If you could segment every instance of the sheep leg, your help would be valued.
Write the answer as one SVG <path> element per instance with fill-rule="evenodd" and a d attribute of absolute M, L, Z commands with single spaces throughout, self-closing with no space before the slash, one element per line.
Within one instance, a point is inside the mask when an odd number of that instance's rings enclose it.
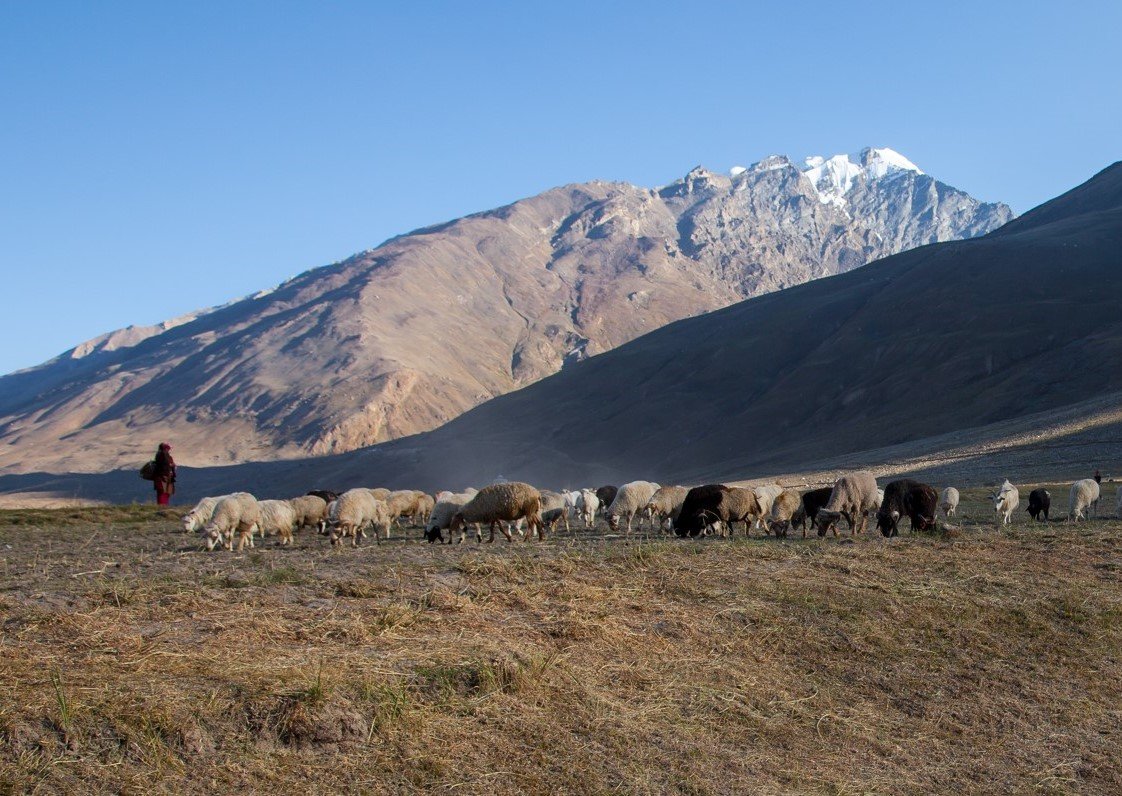
<path fill-rule="evenodd" d="M 504 523 L 496 521 L 495 523 L 506 537 L 509 543 L 513 543 L 513 536 L 508 526 Z"/>
<path fill-rule="evenodd" d="M 546 538 L 546 531 L 545 524 L 540 519 L 536 520 L 531 519 L 527 521 L 533 524 L 533 527 L 536 527 L 539 539 L 539 540 L 544 542 Z M 527 534 L 527 541 L 528 539 L 531 534 Z"/>

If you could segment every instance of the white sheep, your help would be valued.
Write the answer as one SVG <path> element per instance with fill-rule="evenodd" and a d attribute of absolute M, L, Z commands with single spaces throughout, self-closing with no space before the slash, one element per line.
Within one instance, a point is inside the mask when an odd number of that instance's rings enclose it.
<path fill-rule="evenodd" d="M 940 507 L 943 511 L 946 518 L 956 514 L 960 499 L 960 493 L 955 487 L 948 487 L 943 490 L 940 499 Z"/>
<path fill-rule="evenodd" d="M 1019 490 L 1006 479 L 1000 488 L 993 496 L 994 501 L 995 521 L 998 525 L 1012 524 L 1013 512 L 1019 504 Z"/>
<path fill-rule="evenodd" d="M 639 528 L 641 529 L 642 523 L 641 513 L 659 487 L 657 483 L 642 481 L 633 481 L 620 487 L 612 503 L 607 510 L 609 526 L 613 532 L 618 531 L 622 517 L 627 517 L 627 533 L 631 534 L 631 522 L 636 515 L 640 516 Z"/>
<path fill-rule="evenodd" d="M 223 496 L 204 497 L 186 514 L 182 518 L 184 533 L 200 532 L 209 521 L 219 500 L 229 495 L 221 495 Z"/>
<path fill-rule="evenodd" d="M 651 523 L 652 530 L 656 525 L 656 519 L 659 528 L 664 530 L 679 517 L 684 500 L 690 489 L 680 486 L 661 486 L 654 493 L 645 507 L 645 511 Z"/>
<path fill-rule="evenodd" d="M 444 541 L 442 531 L 447 530 L 450 526 L 452 519 L 476 494 L 475 490 L 463 493 L 441 492 L 426 524 L 425 537 L 429 542 Z M 452 544 L 451 534 L 447 543 Z"/>
<path fill-rule="evenodd" d="M 1100 496 L 1100 485 L 1092 477 L 1073 482 L 1070 493 L 1069 512 L 1068 520 L 1074 522 L 1083 519 L 1087 519 L 1086 513 L 1089 508 L 1091 514 L 1097 516 L 1097 507 Z"/>
<path fill-rule="evenodd" d="M 350 535 L 352 546 L 357 546 L 357 540 L 360 535 L 366 537 L 365 528 L 373 526 L 376 540 L 378 537 L 378 528 L 382 527 L 388 540 L 389 534 L 390 517 L 386 502 L 375 498 L 370 489 L 356 488 L 343 493 L 332 505 L 328 518 L 331 544 L 335 545 L 340 544 L 343 539 Z"/>
<path fill-rule="evenodd" d="M 826 504 L 815 516 L 815 523 L 819 537 L 831 530 L 837 537 L 837 523 L 841 517 L 845 517 L 850 525 L 851 536 L 864 529 L 878 499 L 883 499 L 878 493 L 875 477 L 867 471 L 859 471 L 843 476 L 837 480 Z"/>
<path fill-rule="evenodd" d="M 295 528 L 315 527 L 321 534 L 326 526 L 327 503 L 323 498 L 316 495 L 303 495 L 289 500 L 296 514 Z"/>
<path fill-rule="evenodd" d="M 239 537 L 238 551 L 242 550 L 248 540 L 250 548 L 254 547 L 253 534 L 257 531 L 260 514 L 257 500 L 250 493 L 235 493 L 221 498 L 217 503 L 211 518 L 204 527 L 207 550 L 212 550 L 221 543 L 228 550 L 233 550 L 233 537 L 236 531 Z"/>
<path fill-rule="evenodd" d="M 764 518 L 768 516 L 775 498 L 784 491 L 783 487 L 777 484 L 769 484 L 755 487 L 753 490 L 756 496 L 760 509 L 760 513 L 755 522 L 755 526 L 758 528 L 762 527 Z"/>
<path fill-rule="evenodd" d="M 593 529 L 596 515 L 600 507 L 600 501 L 593 489 L 581 489 L 577 506 L 580 517 L 588 529 Z"/>
<path fill-rule="evenodd" d="M 263 538 L 270 533 L 275 533 L 279 536 L 281 545 L 288 545 L 292 543 L 297 520 L 296 512 L 291 502 L 287 500 L 260 500 L 258 504 L 259 513 L 258 530 Z"/>
<path fill-rule="evenodd" d="M 802 495 L 798 490 L 787 489 L 774 498 L 769 512 L 767 524 L 769 532 L 778 538 L 785 538 L 792 525 L 792 520 L 797 512 L 802 508 Z M 803 534 L 805 538 L 805 527 Z"/>

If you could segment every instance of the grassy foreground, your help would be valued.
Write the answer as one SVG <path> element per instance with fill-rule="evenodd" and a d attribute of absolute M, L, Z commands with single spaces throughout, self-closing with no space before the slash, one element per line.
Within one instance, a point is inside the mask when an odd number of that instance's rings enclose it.
<path fill-rule="evenodd" d="M 1122 784 L 1122 521 L 1030 527 L 1022 511 L 1012 532 L 969 522 L 949 536 L 775 541 L 771 539 L 630 542 L 574 532 L 541 544 L 435 547 L 402 540 L 337 551 L 305 533 L 295 550 L 278 549 L 273 538 L 249 554 L 207 553 L 175 528 L 174 512 L 127 508 L 0 513 L 0 791 L 49 793 L 274 791 L 505 793 L 1119 793 Z"/>

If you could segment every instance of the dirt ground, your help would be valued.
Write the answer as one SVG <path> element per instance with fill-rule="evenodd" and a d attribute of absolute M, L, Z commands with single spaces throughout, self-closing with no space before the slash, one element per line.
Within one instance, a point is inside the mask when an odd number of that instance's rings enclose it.
<path fill-rule="evenodd" d="M 1063 522 L 1067 487 L 1055 485 L 1053 523 L 1031 525 L 1022 505 L 1013 528 L 996 530 L 982 490 L 970 490 L 945 534 L 778 540 L 761 536 L 683 540 L 580 531 L 561 532 L 544 542 L 428 546 L 415 528 L 384 542 L 335 549 L 306 531 L 289 550 L 270 537 L 246 553 L 204 552 L 197 537 L 180 532 L 177 510 L 133 506 L 0 511 L 0 793 L 276 791 L 399 793 L 1119 793 L 1122 785 L 1122 522 L 1112 517 L 1072 526 Z"/>

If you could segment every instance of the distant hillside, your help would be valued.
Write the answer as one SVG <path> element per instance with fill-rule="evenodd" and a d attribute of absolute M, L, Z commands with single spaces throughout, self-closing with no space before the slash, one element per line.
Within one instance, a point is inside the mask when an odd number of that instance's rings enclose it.
<path fill-rule="evenodd" d="M 47 363 L 0 379 L 0 471 L 93 471 L 138 466 L 163 438 L 173 441 L 180 462 L 199 465 L 331 454 L 429 430 L 496 396 L 510 392 L 674 321 L 706 313 L 742 299 L 848 270 L 880 257 L 931 242 L 976 236 L 996 228 L 1012 218 L 1008 206 L 982 203 L 930 177 L 892 150 L 868 149 L 853 157 L 811 158 L 799 165 L 775 156 L 726 177 L 699 168 L 660 190 L 602 182 L 565 186 L 502 208 L 410 233 L 338 264 L 307 272 L 269 292 L 153 327 L 123 329 L 84 344 Z"/>

